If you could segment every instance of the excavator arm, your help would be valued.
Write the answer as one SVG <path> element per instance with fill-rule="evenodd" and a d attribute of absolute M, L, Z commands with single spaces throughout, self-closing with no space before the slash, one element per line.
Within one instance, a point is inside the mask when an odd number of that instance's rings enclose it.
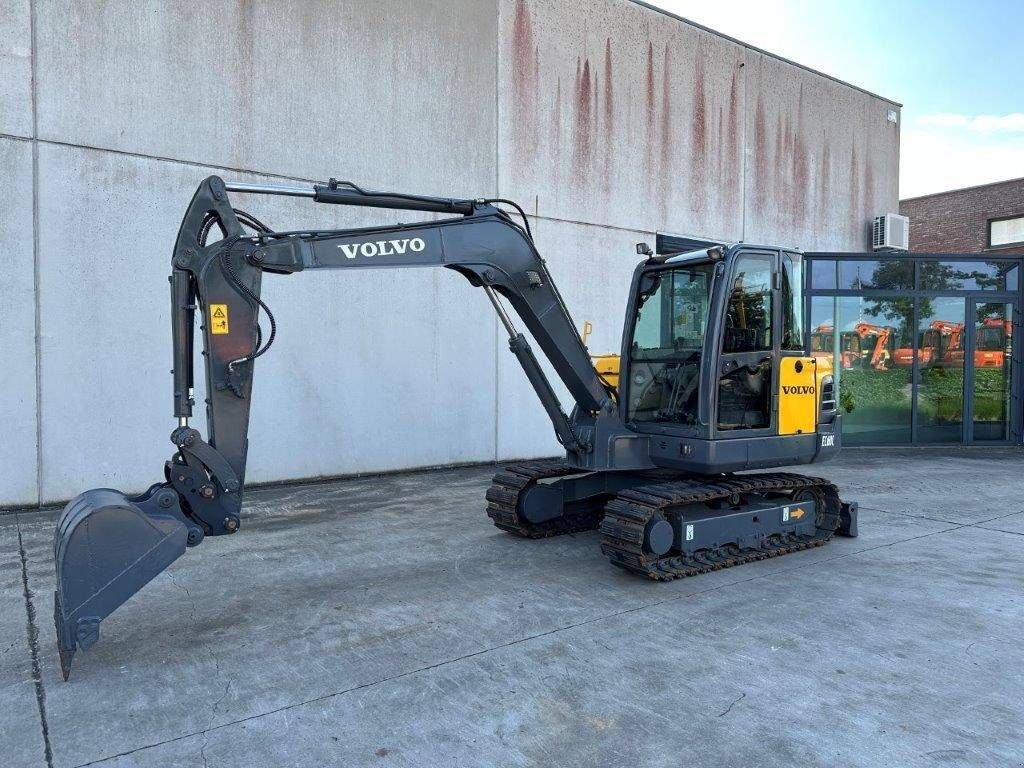
<path fill-rule="evenodd" d="M 112 489 L 87 490 L 67 504 L 54 536 L 57 583 L 54 612 L 62 670 L 66 680 L 75 651 L 98 641 L 100 622 L 204 536 L 233 533 L 239 529 L 255 361 L 273 344 L 277 323 L 260 294 L 263 273 L 290 274 L 311 269 L 346 269 L 439 266 L 455 270 L 486 292 L 509 336 L 509 344 L 537 394 L 571 460 L 591 451 L 592 432 L 567 416 L 531 348 L 502 303 L 507 302 L 529 330 L 575 402 L 577 413 L 595 416 L 614 411 L 614 394 L 596 370 L 560 295 L 534 245 L 525 216 L 521 225 L 496 205 L 507 201 L 454 199 L 365 191 L 347 182 L 305 187 L 225 183 L 216 176 L 202 181 L 184 217 L 174 248 L 171 277 L 174 414 L 179 423 L 170 436 L 175 452 L 165 464 L 164 480 L 135 498 Z M 232 207 L 230 192 L 300 196 L 321 203 L 451 214 L 451 218 L 400 225 L 342 230 L 272 231 L 252 216 Z M 207 400 L 207 437 L 190 425 L 194 404 L 194 327 L 199 312 L 203 334 Z M 265 314 L 269 330 L 260 329 L 260 312 Z M 214 229 L 224 238 L 207 243 Z"/>

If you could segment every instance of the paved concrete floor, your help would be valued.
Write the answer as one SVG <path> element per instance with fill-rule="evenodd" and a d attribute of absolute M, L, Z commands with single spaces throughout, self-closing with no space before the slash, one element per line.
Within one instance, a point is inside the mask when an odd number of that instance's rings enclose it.
<path fill-rule="evenodd" d="M 1024 766 L 1024 588 L 1024 452 L 1012 450 L 900 450 L 847 450 L 837 463 L 816 468 L 862 504 L 860 539 L 838 539 L 823 548 L 669 584 L 651 584 L 607 565 L 592 532 L 532 543 L 493 530 L 481 511 L 491 468 L 482 467 L 253 491 L 240 535 L 207 540 L 104 622 L 101 643 L 77 657 L 70 683 L 61 682 L 52 625 L 52 512 L 0 516 L 0 763 L 16 766 L 363 766 Z"/>

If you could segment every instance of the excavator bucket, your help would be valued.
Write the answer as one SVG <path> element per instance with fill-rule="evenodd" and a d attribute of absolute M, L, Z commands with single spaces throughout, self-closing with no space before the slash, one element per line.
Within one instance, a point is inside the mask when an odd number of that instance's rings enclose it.
<path fill-rule="evenodd" d="M 78 648 L 87 649 L 98 641 L 100 622 L 185 552 L 188 530 L 179 515 L 177 496 L 169 487 L 156 485 L 140 497 L 130 498 L 116 490 L 104 488 L 89 490 L 72 499 L 63 510 L 55 532 L 54 545 L 56 584 L 54 615 L 63 679 L 68 680 L 71 662 Z"/>

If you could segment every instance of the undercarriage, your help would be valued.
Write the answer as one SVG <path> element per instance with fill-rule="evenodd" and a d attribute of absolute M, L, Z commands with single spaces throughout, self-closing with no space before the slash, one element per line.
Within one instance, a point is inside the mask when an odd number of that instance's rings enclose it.
<path fill-rule="evenodd" d="M 499 529 L 528 538 L 541 538 L 599 529 L 602 551 L 614 565 L 658 581 L 682 578 L 823 545 L 835 535 L 857 536 L 857 504 L 841 502 L 837 487 L 823 478 L 790 473 L 669 476 L 664 473 L 583 473 L 561 462 L 533 462 L 509 466 L 494 476 L 487 494 L 487 514 Z"/>

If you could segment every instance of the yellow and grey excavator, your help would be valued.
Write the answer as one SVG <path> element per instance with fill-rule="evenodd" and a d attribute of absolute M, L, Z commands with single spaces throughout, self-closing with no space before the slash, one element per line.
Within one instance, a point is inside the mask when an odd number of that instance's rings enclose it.
<path fill-rule="evenodd" d="M 107 488 L 88 490 L 70 501 L 58 521 L 54 542 L 57 583 L 54 611 L 61 665 L 66 680 L 74 653 L 98 641 L 100 622 L 186 551 L 210 536 L 235 533 L 240 527 L 254 363 L 274 342 L 277 321 L 261 297 L 261 278 L 311 270 L 441 266 L 457 271 L 486 293 L 566 453 L 565 460 L 512 465 L 497 473 L 486 495 L 488 517 L 503 531 L 534 538 L 599 528 L 601 550 L 615 566 L 652 579 L 669 580 L 821 545 L 835 534 L 856 535 L 856 505 L 841 502 L 836 487 L 822 478 L 786 472 L 736 473 L 823 461 L 840 450 L 840 423 L 832 378 L 806 350 L 799 301 L 803 258 L 793 250 L 743 244 L 656 253 L 641 242 L 626 317 L 615 383 L 597 370 L 535 244 L 523 209 L 503 199 L 452 199 L 365 190 L 350 182 L 295 186 L 231 183 L 210 176 L 201 183 L 186 211 L 173 251 L 171 270 L 174 430 L 162 480 L 135 497 Z M 321 203 L 450 214 L 439 220 L 360 229 L 275 231 L 232 205 L 229 193 L 299 196 Z M 206 436 L 192 426 L 194 370 L 193 341 L 197 314 L 203 334 L 206 387 Z M 522 320 L 575 403 L 568 415 L 508 307 Z"/>

